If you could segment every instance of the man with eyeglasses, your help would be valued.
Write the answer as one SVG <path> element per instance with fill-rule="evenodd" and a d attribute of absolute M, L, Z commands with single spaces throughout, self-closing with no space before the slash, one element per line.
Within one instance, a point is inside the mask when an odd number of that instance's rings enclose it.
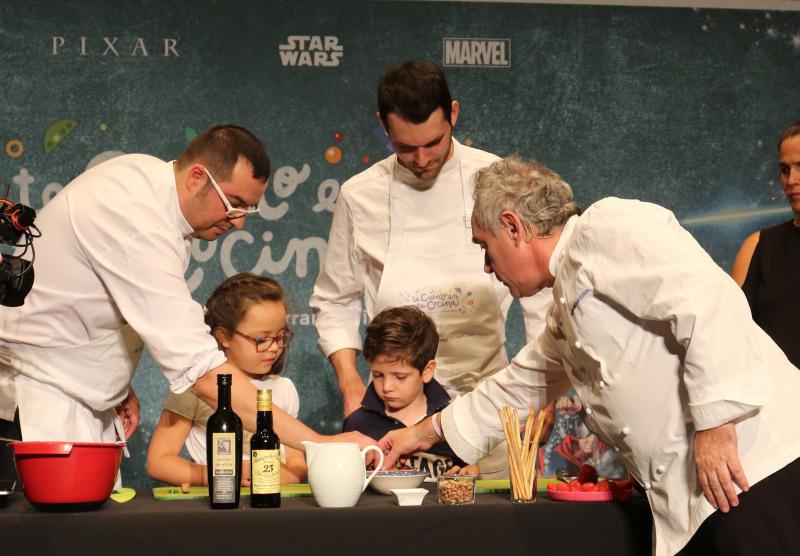
<path fill-rule="evenodd" d="M 269 159 L 260 140 L 244 128 L 224 124 L 198 135 L 174 163 L 143 154 L 122 155 L 93 167 L 74 179 L 40 211 L 37 223 L 42 235 L 36 242 L 36 280 L 22 307 L 0 307 L 0 419 L 9 422 L 17 416 L 23 440 L 117 441 L 131 436 L 139 421 L 139 402 L 129 384 L 145 345 L 175 393 L 183 392 L 200 381 L 194 392 L 212 405 L 216 405 L 216 375 L 222 372 L 234 374 L 234 403 L 248 429 L 255 430 L 255 391 L 239 371 L 228 363 L 205 325 L 201 306 L 193 300 L 183 275 L 189 263 L 192 238 L 212 241 L 233 228 L 243 228 L 246 216 L 257 213 L 270 171 Z M 275 428 L 288 445 L 321 438 L 292 417 L 275 408 Z"/>

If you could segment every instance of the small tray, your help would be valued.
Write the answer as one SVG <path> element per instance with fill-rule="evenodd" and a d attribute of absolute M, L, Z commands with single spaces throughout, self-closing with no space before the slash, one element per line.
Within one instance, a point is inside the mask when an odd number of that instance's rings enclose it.
<path fill-rule="evenodd" d="M 548 495 L 555 500 L 570 502 L 603 502 L 613 500 L 613 493 L 610 491 L 591 491 L 587 492 L 579 491 L 548 491 Z"/>

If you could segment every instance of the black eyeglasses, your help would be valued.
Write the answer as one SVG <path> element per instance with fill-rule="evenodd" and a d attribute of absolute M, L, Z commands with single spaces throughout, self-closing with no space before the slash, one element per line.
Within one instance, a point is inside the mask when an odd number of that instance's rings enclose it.
<path fill-rule="evenodd" d="M 293 332 L 286 330 L 281 335 L 274 337 L 267 337 L 255 338 L 235 330 L 234 333 L 246 339 L 254 344 L 257 352 L 259 353 L 268 351 L 275 342 L 279 348 L 286 348 L 289 344 L 293 335 Z"/>

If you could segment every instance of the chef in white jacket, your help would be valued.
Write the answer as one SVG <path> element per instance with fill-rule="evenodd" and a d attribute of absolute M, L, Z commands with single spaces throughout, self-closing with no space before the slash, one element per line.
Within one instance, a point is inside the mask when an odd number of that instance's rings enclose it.
<path fill-rule="evenodd" d="M 472 209 L 473 176 L 477 170 L 498 159 L 495 155 L 458 143 L 452 133 L 459 114 L 459 102 L 452 99 L 443 71 L 431 62 L 412 61 L 387 69 L 380 78 L 378 88 L 379 120 L 396 152 L 347 181 L 341 188 L 333 218 L 326 256 L 309 303 L 315 312 L 320 348 L 333 364 L 342 394 L 345 416 L 360 407 L 366 388 L 356 369 L 356 354 L 361 348 L 359 325 L 362 319 L 362 295 L 368 321 L 387 306 L 416 305 L 433 319 L 440 337 L 436 378 L 452 396 L 471 391 L 480 380 L 506 366 L 505 321 L 512 298 L 505 286 L 481 271 L 482 253 L 471 241 L 469 219 Z M 525 301 L 523 309 L 529 341 L 543 329 L 545 308 L 551 299 L 545 294 Z"/>
<path fill-rule="evenodd" d="M 515 296 L 527 296 L 550 284 L 555 302 L 548 311 L 546 333 L 526 347 L 506 369 L 483 382 L 473 393 L 458 398 L 447 409 L 413 428 L 390 432 L 380 443 L 390 453 L 384 465 L 391 465 L 398 455 L 415 451 L 443 437 L 460 457 L 472 462 L 503 437 L 496 410 L 507 404 L 523 412 L 532 400 L 539 406 L 566 386 L 564 377 L 574 386 L 597 430 L 623 456 L 626 466 L 645 490 L 654 518 L 653 554 L 745 554 L 788 553 L 800 546 L 796 517 L 800 512 L 800 429 L 796 425 L 796 398 L 800 388 L 800 374 L 773 341 L 752 320 L 746 300 L 734 281 L 720 269 L 667 209 L 647 203 L 611 198 L 599 201 L 577 217 L 570 188 L 559 176 L 541 165 L 508 158 L 478 173 L 472 237 L 486 252 L 485 269 L 507 284 Z"/>
<path fill-rule="evenodd" d="M 42 209 L 36 222 L 42 236 L 36 240 L 35 283 L 21 308 L 0 307 L 0 419 L 11 421 L 17 411 L 22 440 L 116 441 L 129 437 L 138 423 L 138 401 L 129 385 L 143 347 L 147 346 L 174 392 L 179 393 L 196 384 L 195 391 L 211 404 L 216 405 L 215 375 L 224 372 L 235 374 L 233 399 L 248 429 L 255 430 L 255 391 L 239 370 L 228 363 L 205 325 L 201 306 L 193 300 L 183 275 L 189 263 L 192 238 L 212 241 L 231 229 L 243 227 L 246 215 L 257 213 L 271 167 L 262 143 L 246 129 L 230 125 L 215 127 L 197 136 L 175 163 L 140 154 L 123 155 L 91 168 L 72 181 Z M 276 428 L 289 444 L 320 437 L 291 416 L 277 411 Z"/>

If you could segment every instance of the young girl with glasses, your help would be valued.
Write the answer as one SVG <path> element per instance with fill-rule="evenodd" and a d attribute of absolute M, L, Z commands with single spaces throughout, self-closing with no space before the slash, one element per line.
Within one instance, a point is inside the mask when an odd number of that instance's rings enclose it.
<path fill-rule="evenodd" d="M 205 319 L 227 359 L 247 374 L 256 389 L 273 389 L 273 404 L 297 418 L 299 407 L 298 394 L 291 380 L 278 374 L 283 370 L 288 345 L 292 335 L 286 325 L 286 307 L 283 288 L 274 280 L 248 273 L 241 273 L 228 278 L 212 294 L 207 302 Z M 160 419 L 153 433 L 147 457 L 147 471 L 154 479 L 179 486 L 207 484 L 206 457 L 206 423 L 214 410 L 189 391 L 180 394 L 168 393 Z M 299 450 L 282 446 L 281 483 L 299 483 L 307 476 L 304 456 Z M 242 485 L 249 485 L 249 441 L 252 431 L 244 431 Z M 184 459 L 181 454 L 184 443 L 191 460 Z"/>

